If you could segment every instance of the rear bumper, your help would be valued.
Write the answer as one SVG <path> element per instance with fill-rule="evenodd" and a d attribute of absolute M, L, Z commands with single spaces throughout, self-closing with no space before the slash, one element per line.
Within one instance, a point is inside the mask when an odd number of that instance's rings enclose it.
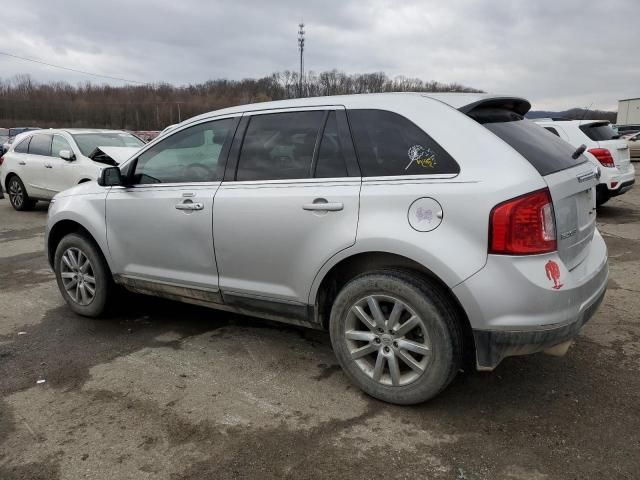
<path fill-rule="evenodd" d="M 617 171 L 615 174 L 608 176 L 603 185 L 605 185 L 609 196 L 619 195 L 628 191 L 635 182 L 635 167 L 630 164 L 625 171 L 621 172 Z M 611 169 L 615 171 L 618 169 Z"/>
<path fill-rule="evenodd" d="M 605 293 L 608 279 L 607 250 L 603 239 L 596 229 L 590 246 L 588 256 L 570 272 L 566 267 L 557 253 L 524 257 L 489 255 L 486 266 L 473 276 L 452 289 L 466 312 L 472 327 L 475 341 L 477 366 L 479 370 L 493 370 L 504 357 L 538 352 L 564 342 L 576 336 L 582 327 L 595 313 Z M 549 263 L 557 265 L 558 274 L 555 282 L 547 274 L 547 267 Z"/>
<path fill-rule="evenodd" d="M 613 197 L 625 193 L 631 189 L 635 183 L 635 177 L 634 179 L 628 180 L 623 182 L 618 185 L 616 189 L 609 189 L 609 195 Z"/>

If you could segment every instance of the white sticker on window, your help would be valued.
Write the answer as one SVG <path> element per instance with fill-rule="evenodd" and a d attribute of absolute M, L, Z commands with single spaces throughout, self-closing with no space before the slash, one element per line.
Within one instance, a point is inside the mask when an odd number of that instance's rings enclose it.
<path fill-rule="evenodd" d="M 421 145 L 415 145 L 410 147 L 408 151 L 408 156 L 410 160 L 409 164 L 406 166 L 405 170 L 409 169 L 413 163 L 415 163 L 423 168 L 428 169 L 433 169 L 437 165 L 436 158 L 436 154 L 429 148 L 425 147 Z"/>

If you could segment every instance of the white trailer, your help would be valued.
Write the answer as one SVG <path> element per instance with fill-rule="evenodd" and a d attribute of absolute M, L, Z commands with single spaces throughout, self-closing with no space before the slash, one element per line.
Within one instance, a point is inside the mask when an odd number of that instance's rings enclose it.
<path fill-rule="evenodd" d="M 619 100 L 617 118 L 616 124 L 619 125 L 640 124 L 640 98 L 631 98 L 627 99 Z"/>

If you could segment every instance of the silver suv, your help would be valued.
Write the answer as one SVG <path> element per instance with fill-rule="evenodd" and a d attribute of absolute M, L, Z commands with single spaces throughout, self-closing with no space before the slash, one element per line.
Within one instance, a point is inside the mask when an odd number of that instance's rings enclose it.
<path fill-rule="evenodd" d="M 397 404 L 413 404 L 433 397 L 449 384 L 468 355 L 480 370 L 492 370 L 504 357 L 548 350 L 561 353 L 594 313 L 605 293 L 608 275 L 606 246 L 596 227 L 594 188 L 599 173 L 580 152 L 523 117 L 531 106 L 525 99 L 473 94 L 380 94 L 304 99 L 248 105 L 216 111 L 190 119 L 144 147 L 121 166 L 104 168 L 99 181 L 85 183 L 56 195 L 49 211 L 46 246 L 62 294 L 73 311 L 85 316 L 100 316 L 118 284 L 132 291 L 329 331 L 335 354 L 350 379 L 371 396 Z"/>

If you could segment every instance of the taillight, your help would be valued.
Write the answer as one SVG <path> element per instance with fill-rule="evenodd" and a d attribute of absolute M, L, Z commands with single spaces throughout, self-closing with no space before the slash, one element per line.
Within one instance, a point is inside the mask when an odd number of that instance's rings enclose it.
<path fill-rule="evenodd" d="M 4 161 L 4 157 L 2 156 L 0 156 L 0 166 L 2 165 Z"/>
<path fill-rule="evenodd" d="M 552 252 L 557 249 L 555 221 L 551 197 L 548 189 L 543 189 L 501 203 L 493 208 L 490 215 L 489 236 L 489 253 L 494 254 L 519 255 L 539 254 Z"/>
<path fill-rule="evenodd" d="M 615 167 L 614 161 L 612 156 L 609 150 L 604 148 L 593 148 L 588 150 L 588 152 L 595 156 L 598 161 L 605 167 Z"/>

